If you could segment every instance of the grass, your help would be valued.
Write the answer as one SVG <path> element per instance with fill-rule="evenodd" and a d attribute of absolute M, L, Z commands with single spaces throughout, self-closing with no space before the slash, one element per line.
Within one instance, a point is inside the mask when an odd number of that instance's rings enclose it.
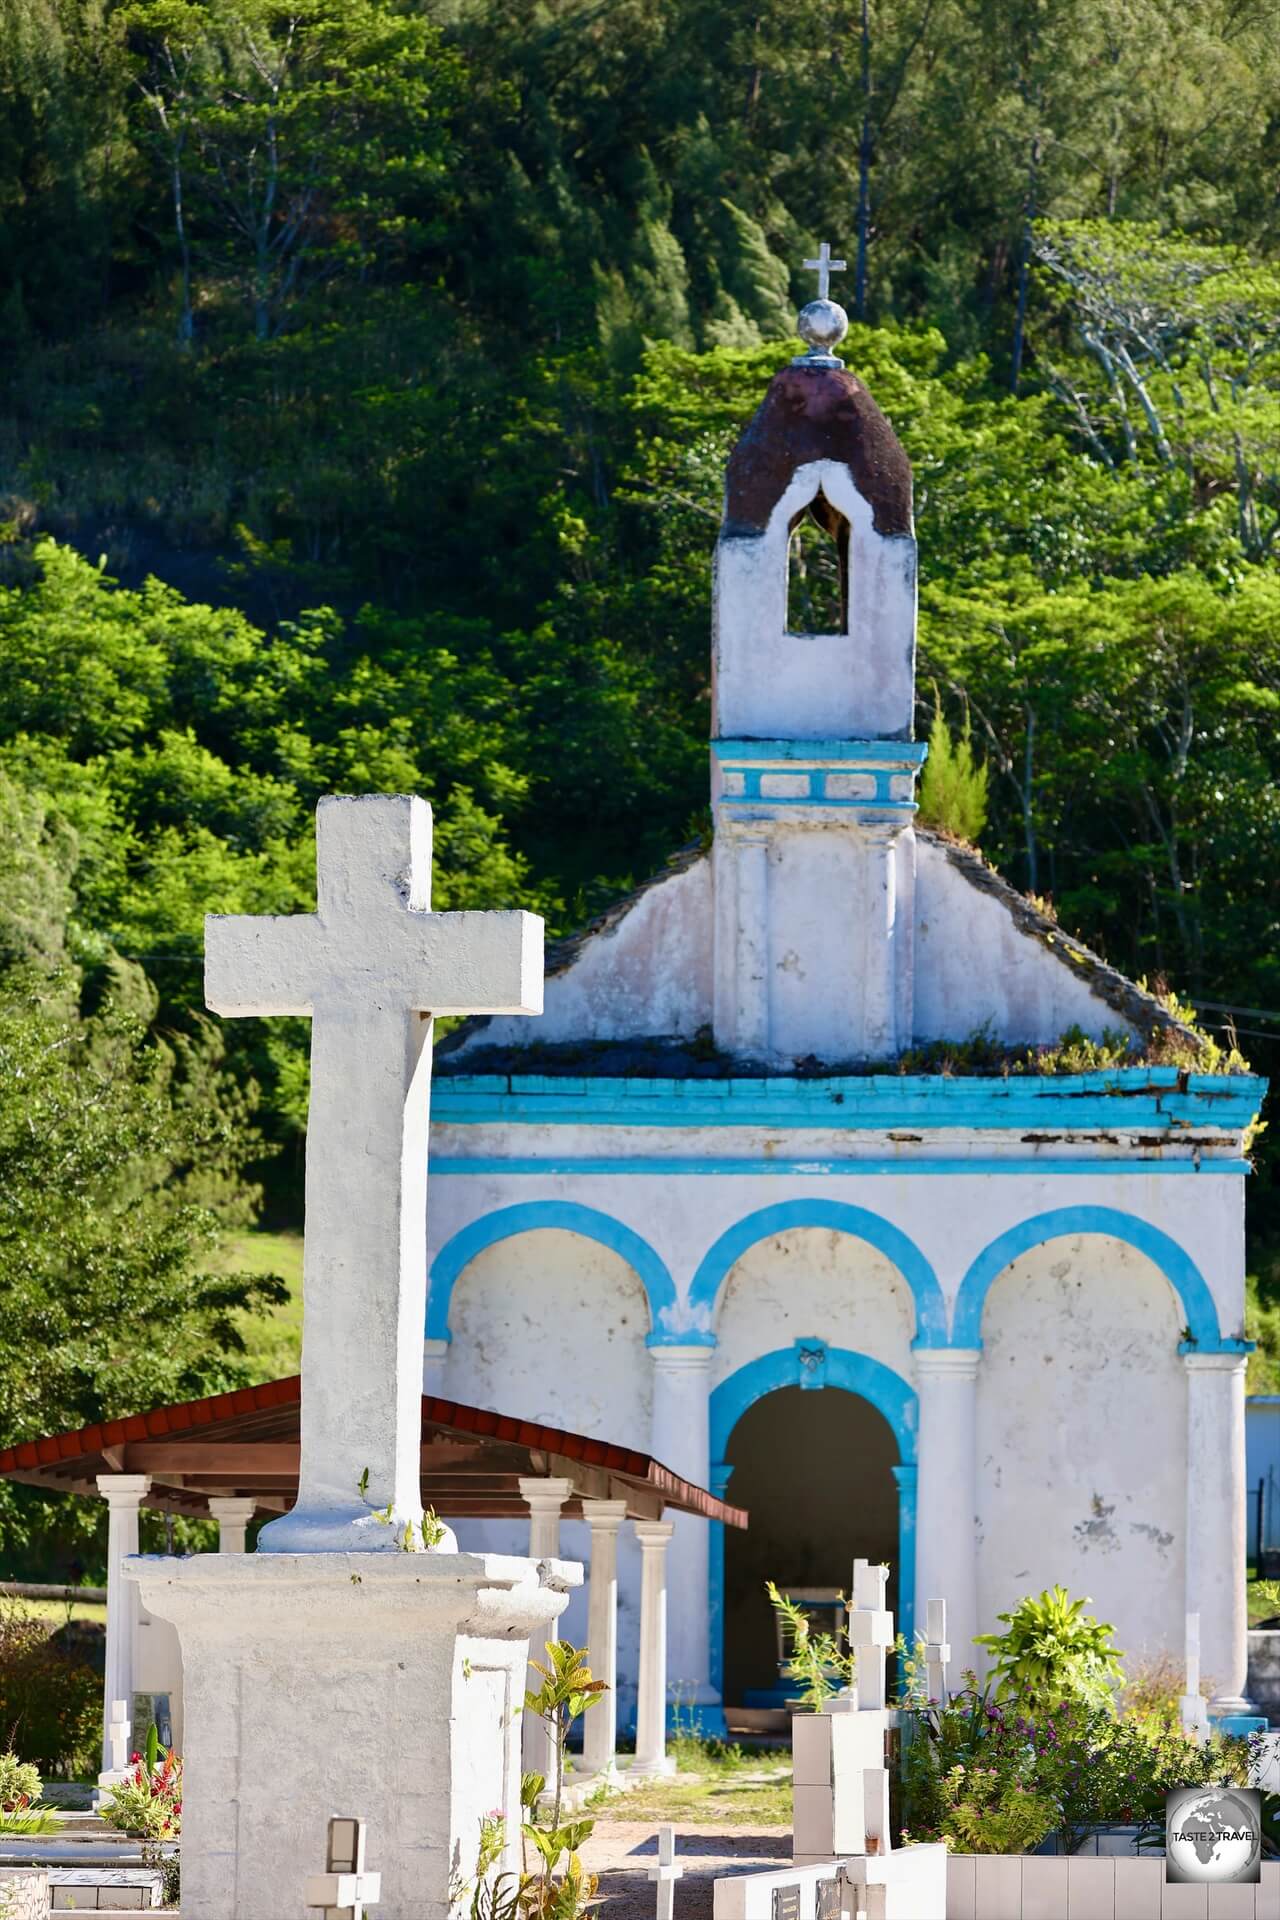
<path fill-rule="evenodd" d="M 589 1810 L 596 1821 L 670 1821 L 722 1826 L 790 1826 L 792 1821 L 792 1773 L 790 1757 L 773 1750 L 760 1752 L 677 1736 L 669 1748 L 677 1763 L 676 1775 L 612 1794 Z"/>
<path fill-rule="evenodd" d="M 302 1326 L 302 1234 L 290 1231 L 272 1232 L 259 1230 L 230 1237 L 222 1246 L 222 1262 L 227 1270 L 278 1274 L 289 1288 L 289 1299 L 266 1315 L 240 1314 L 239 1319 L 254 1384 L 298 1373 L 300 1365 Z"/>
<path fill-rule="evenodd" d="M 70 1603 L 61 1600 L 15 1597 L 23 1613 L 46 1624 L 51 1633 L 72 1620 L 106 1624 L 106 1607 L 104 1603 L 74 1601 Z"/>

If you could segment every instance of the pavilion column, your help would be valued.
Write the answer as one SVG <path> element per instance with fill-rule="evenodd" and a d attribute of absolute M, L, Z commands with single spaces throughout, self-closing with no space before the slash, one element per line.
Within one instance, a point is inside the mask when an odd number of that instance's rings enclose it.
<path fill-rule="evenodd" d="M 710 1731 L 718 1731 L 720 1698 L 711 1683 L 710 1640 L 709 1522 L 699 1515 L 676 1513 L 668 1563 L 670 1599 L 668 1614 L 668 1699 L 677 1695 L 683 1707 L 710 1707 L 710 1713 L 694 1714 Z M 697 1487 L 709 1488 L 711 1472 L 709 1413 L 710 1378 L 715 1345 L 709 1343 L 650 1347 L 654 1367 L 651 1454 L 658 1461 Z"/>
<path fill-rule="evenodd" d="M 114 1701 L 125 1701 L 127 1714 L 132 1719 L 137 1636 L 137 1587 L 124 1577 L 123 1561 L 139 1552 L 139 1508 L 151 1485 L 150 1475 L 104 1474 L 97 1476 L 97 1485 L 109 1508 L 107 1561 L 108 1565 L 102 1765 L 104 1772 L 112 1767 L 112 1753 L 108 1730 Z"/>
<path fill-rule="evenodd" d="M 642 1554 L 639 1663 L 635 1760 L 630 1771 L 638 1775 L 662 1774 L 672 1767 L 666 1756 L 667 1646 L 667 1605 L 666 1554 L 675 1527 L 671 1521 L 636 1521 L 634 1529 Z"/>
<path fill-rule="evenodd" d="M 246 1531 L 256 1512 L 256 1503 L 248 1497 L 209 1497 L 208 1506 L 210 1516 L 217 1521 L 219 1529 L 219 1553 L 246 1553 Z"/>
<path fill-rule="evenodd" d="M 604 1681 L 609 1691 L 584 1716 L 583 1772 L 593 1775 L 609 1774 L 615 1763 L 617 1715 L 616 1691 L 617 1665 L 617 1550 L 619 1529 L 626 1516 L 626 1500 L 582 1500 L 582 1512 L 590 1533 L 588 1608 L 588 1658 L 593 1677 Z"/>
<path fill-rule="evenodd" d="M 1245 1439 L 1244 1396 L 1247 1355 L 1237 1352 L 1202 1353 L 1191 1351 L 1184 1354 L 1188 1388 L 1187 1409 L 1186 1612 L 1200 1614 L 1202 1672 L 1214 1683 L 1210 1712 L 1214 1716 L 1250 1711 L 1244 1692 L 1247 1676 Z"/>
<path fill-rule="evenodd" d="M 530 1509 L 529 1559 L 537 1561 L 559 1558 L 561 1509 L 574 1492 L 572 1481 L 566 1478 L 521 1477 L 518 1482 L 521 1497 Z M 555 1749 L 551 1731 L 544 1721 L 525 1711 L 522 1720 L 522 1766 L 524 1771 L 539 1773 L 550 1783 L 554 1777 Z M 543 1647 L 531 1647 L 531 1657 L 542 1658 Z M 530 1676 L 528 1684 L 533 1687 L 537 1676 Z"/>
<path fill-rule="evenodd" d="M 957 1682 L 962 1671 L 975 1666 L 974 1636 L 978 1631 L 976 1517 L 976 1398 L 980 1349 L 917 1347 L 914 1352 L 919 1405 L 919 1423 L 914 1595 L 917 1611 L 930 1599 L 945 1599 L 952 1652 L 951 1671 Z"/>

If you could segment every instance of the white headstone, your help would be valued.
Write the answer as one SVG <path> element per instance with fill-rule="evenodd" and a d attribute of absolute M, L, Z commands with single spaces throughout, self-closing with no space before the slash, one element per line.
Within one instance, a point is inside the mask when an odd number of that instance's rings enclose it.
<path fill-rule="evenodd" d="M 924 1653 L 928 1702 L 943 1706 L 947 1703 L 946 1668 L 951 1656 L 951 1650 L 946 1637 L 946 1602 L 942 1599 L 928 1599 L 926 1603 L 926 1623 Z"/>
<path fill-rule="evenodd" d="M 1180 1718 L 1183 1728 L 1202 1742 L 1210 1736 L 1208 1705 L 1200 1690 L 1200 1616 L 1198 1612 L 1188 1612 L 1185 1619 L 1185 1690 L 1180 1701 Z"/>
<path fill-rule="evenodd" d="M 431 913 L 431 809 L 408 795 L 322 799 L 317 812 L 317 913 L 284 917 L 209 917 L 206 922 L 206 999 L 213 1009 L 227 1016 L 303 1015 L 312 1018 L 310 1100 L 307 1136 L 300 1477 L 296 1506 L 261 1530 L 257 1551 L 396 1550 L 411 1542 L 422 1518 L 419 1481 L 429 1102 L 432 1016 L 481 1012 L 538 1013 L 542 1004 L 542 921 L 522 912 Z"/>

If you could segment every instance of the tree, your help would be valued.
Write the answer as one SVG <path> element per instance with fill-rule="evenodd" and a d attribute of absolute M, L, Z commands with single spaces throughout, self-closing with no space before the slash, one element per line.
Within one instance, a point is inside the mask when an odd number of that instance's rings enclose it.
<path fill-rule="evenodd" d="M 340 271 L 368 268 L 375 238 L 385 239 L 405 220 L 405 198 L 431 192 L 449 159 L 448 119 L 460 74 L 434 27 L 413 12 L 367 0 L 142 0 L 129 16 L 139 48 L 137 85 L 170 184 L 184 291 L 180 332 L 189 337 L 192 245 L 203 246 L 245 292 L 259 341 L 277 333 L 305 289 Z"/>

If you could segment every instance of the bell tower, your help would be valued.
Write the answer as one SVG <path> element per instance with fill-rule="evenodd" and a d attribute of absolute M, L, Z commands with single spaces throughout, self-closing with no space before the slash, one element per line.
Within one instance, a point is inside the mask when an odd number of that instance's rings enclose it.
<path fill-rule="evenodd" d="M 915 782 L 926 748 L 913 740 L 917 567 L 910 464 L 885 415 L 833 351 L 847 329 L 847 315 L 828 295 L 828 274 L 843 268 L 824 245 L 816 262 L 820 295 L 799 314 L 798 331 L 810 348 L 776 375 L 730 457 L 714 581 L 712 776 L 715 909 L 715 1038 L 725 1051 L 782 1067 L 809 1057 L 827 1063 L 894 1057 L 912 1038 Z M 793 631 L 788 592 L 793 542 L 807 517 L 832 540 L 840 591 L 836 632 Z"/>

